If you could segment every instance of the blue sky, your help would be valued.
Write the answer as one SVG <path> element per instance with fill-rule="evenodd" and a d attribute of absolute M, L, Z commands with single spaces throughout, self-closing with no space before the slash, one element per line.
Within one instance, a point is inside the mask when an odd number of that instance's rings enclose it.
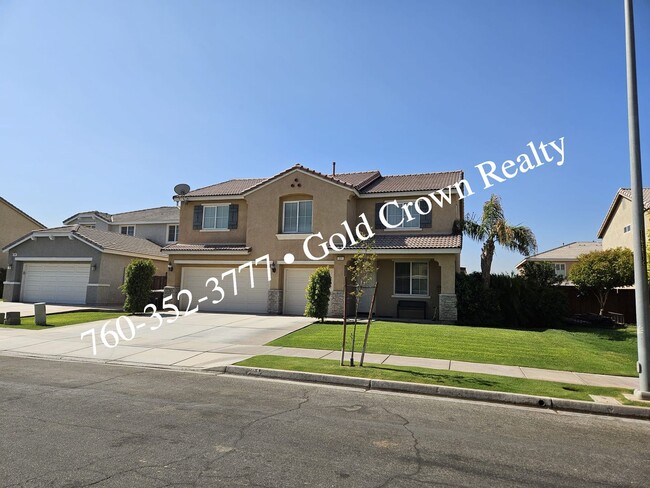
<path fill-rule="evenodd" d="M 463 169 L 477 193 L 466 200 L 466 211 L 477 213 L 492 191 L 501 196 L 510 222 L 531 226 L 542 250 L 577 240 L 593 240 L 618 187 L 629 185 L 623 0 L 401 1 L 23 1 L 0 1 L 0 147 L 1 195 L 47 225 L 54 226 L 78 211 L 94 209 L 115 212 L 172 204 L 173 186 L 182 181 L 195 188 L 232 178 L 270 176 L 298 162 L 326 173 L 335 159 L 338 172 L 378 169 L 386 175 Z M 521 154 L 529 141 L 546 141 L 565 137 L 565 165 L 546 165 L 484 191 L 475 166 L 488 159 L 500 163 Z M 650 186 L 650 0 L 635 0 L 641 136 L 646 186 Z M 509 272 L 522 257 L 499 248 L 493 270 Z M 461 262 L 471 270 L 479 269 L 479 245 L 466 241 Z"/>

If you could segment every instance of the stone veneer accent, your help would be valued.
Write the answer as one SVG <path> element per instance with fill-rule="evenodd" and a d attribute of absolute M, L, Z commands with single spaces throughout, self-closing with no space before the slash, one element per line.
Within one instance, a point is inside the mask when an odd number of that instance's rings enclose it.
<path fill-rule="evenodd" d="M 269 289 L 268 293 L 267 304 L 267 313 L 272 314 L 281 314 L 283 310 L 283 290 L 279 289 Z"/>
<path fill-rule="evenodd" d="M 165 298 L 171 295 L 173 298 L 170 303 L 175 304 L 173 305 L 178 305 L 178 297 L 177 297 L 180 290 L 180 287 L 172 286 L 165 286 L 163 292 L 163 298 Z"/>
<path fill-rule="evenodd" d="M 439 320 L 442 322 L 451 322 L 455 323 L 457 320 L 457 298 L 455 294 L 439 294 Z"/>
<path fill-rule="evenodd" d="M 329 306 L 327 315 L 330 317 L 343 317 L 343 309 L 344 291 L 340 290 L 332 290 L 330 296 Z"/>

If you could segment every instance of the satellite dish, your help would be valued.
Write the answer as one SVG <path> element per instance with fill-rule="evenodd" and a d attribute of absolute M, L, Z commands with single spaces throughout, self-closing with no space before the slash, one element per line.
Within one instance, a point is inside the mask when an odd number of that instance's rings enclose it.
<path fill-rule="evenodd" d="M 190 190 L 190 186 L 186 184 L 182 183 L 181 184 L 177 184 L 174 188 L 175 193 L 180 196 L 183 196 L 187 194 Z"/>

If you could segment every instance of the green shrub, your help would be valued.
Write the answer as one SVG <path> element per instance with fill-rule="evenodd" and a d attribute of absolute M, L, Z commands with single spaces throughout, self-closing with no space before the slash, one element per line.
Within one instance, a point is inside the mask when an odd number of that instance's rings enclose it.
<path fill-rule="evenodd" d="M 468 275 L 458 274 L 456 282 L 456 290 L 458 305 L 458 323 L 465 325 L 499 326 L 527 328 L 556 327 L 568 310 L 566 296 L 560 288 L 549 283 L 557 280 L 549 279 L 547 272 L 527 274 L 527 276 L 491 275 L 489 290 L 484 289 L 481 273 L 473 273 Z M 542 268 L 535 271 L 544 271 Z"/>
<path fill-rule="evenodd" d="M 310 277 L 306 292 L 307 303 L 305 309 L 305 316 L 318 318 L 323 322 L 324 317 L 327 315 L 329 303 L 331 282 L 331 276 L 328 267 L 318 267 Z"/>
<path fill-rule="evenodd" d="M 152 261 L 143 259 L 133 259 L 126 269 L 124 284 L 120 288 L 122 292 L 126 297 L 124 305 L 124 311 L 131 313 L 135 313 L 142 312 L 150 300 L 153 281 L 156 269 Z"/>

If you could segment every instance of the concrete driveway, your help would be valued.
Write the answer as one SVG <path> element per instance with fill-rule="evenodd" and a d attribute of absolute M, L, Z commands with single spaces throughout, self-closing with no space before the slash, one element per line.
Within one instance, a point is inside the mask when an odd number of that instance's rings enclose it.
<path fill-rule="evenodd" d="M 23 330 L 0 328 L 0 354 L 94 361 L 139 365 L 172 366 L 177 368 L 203 369 L 234 363 L 255 355 L 268 353 L 280 348 L 264 346 L 264 344 L 312 323 L 314 319 L 304 317 L 202 313 L 195 313 L 188 316 L 183 316 L 174 321 L 172 315 L 164 314 L 162 326 L 156 318 L 140 316 L 130 317 L 136 327 L 134 339 L 128 341 L 121 339 L 116 347 L 107 347 L 101 341 L 100 334 L 105 321 L 39 330 Z M 94 329 L 97 343 L 95 355 L 93 351 L 91 333 L 81 338 L 81 333 Z M 105 329 L 108 331 L 116 331 L 116 322 L 114 318 Z M 127 338 L 132 334 L 126 321 L 122 328 Z M 109 337 L 110 345 L 114 340 Z"/>

